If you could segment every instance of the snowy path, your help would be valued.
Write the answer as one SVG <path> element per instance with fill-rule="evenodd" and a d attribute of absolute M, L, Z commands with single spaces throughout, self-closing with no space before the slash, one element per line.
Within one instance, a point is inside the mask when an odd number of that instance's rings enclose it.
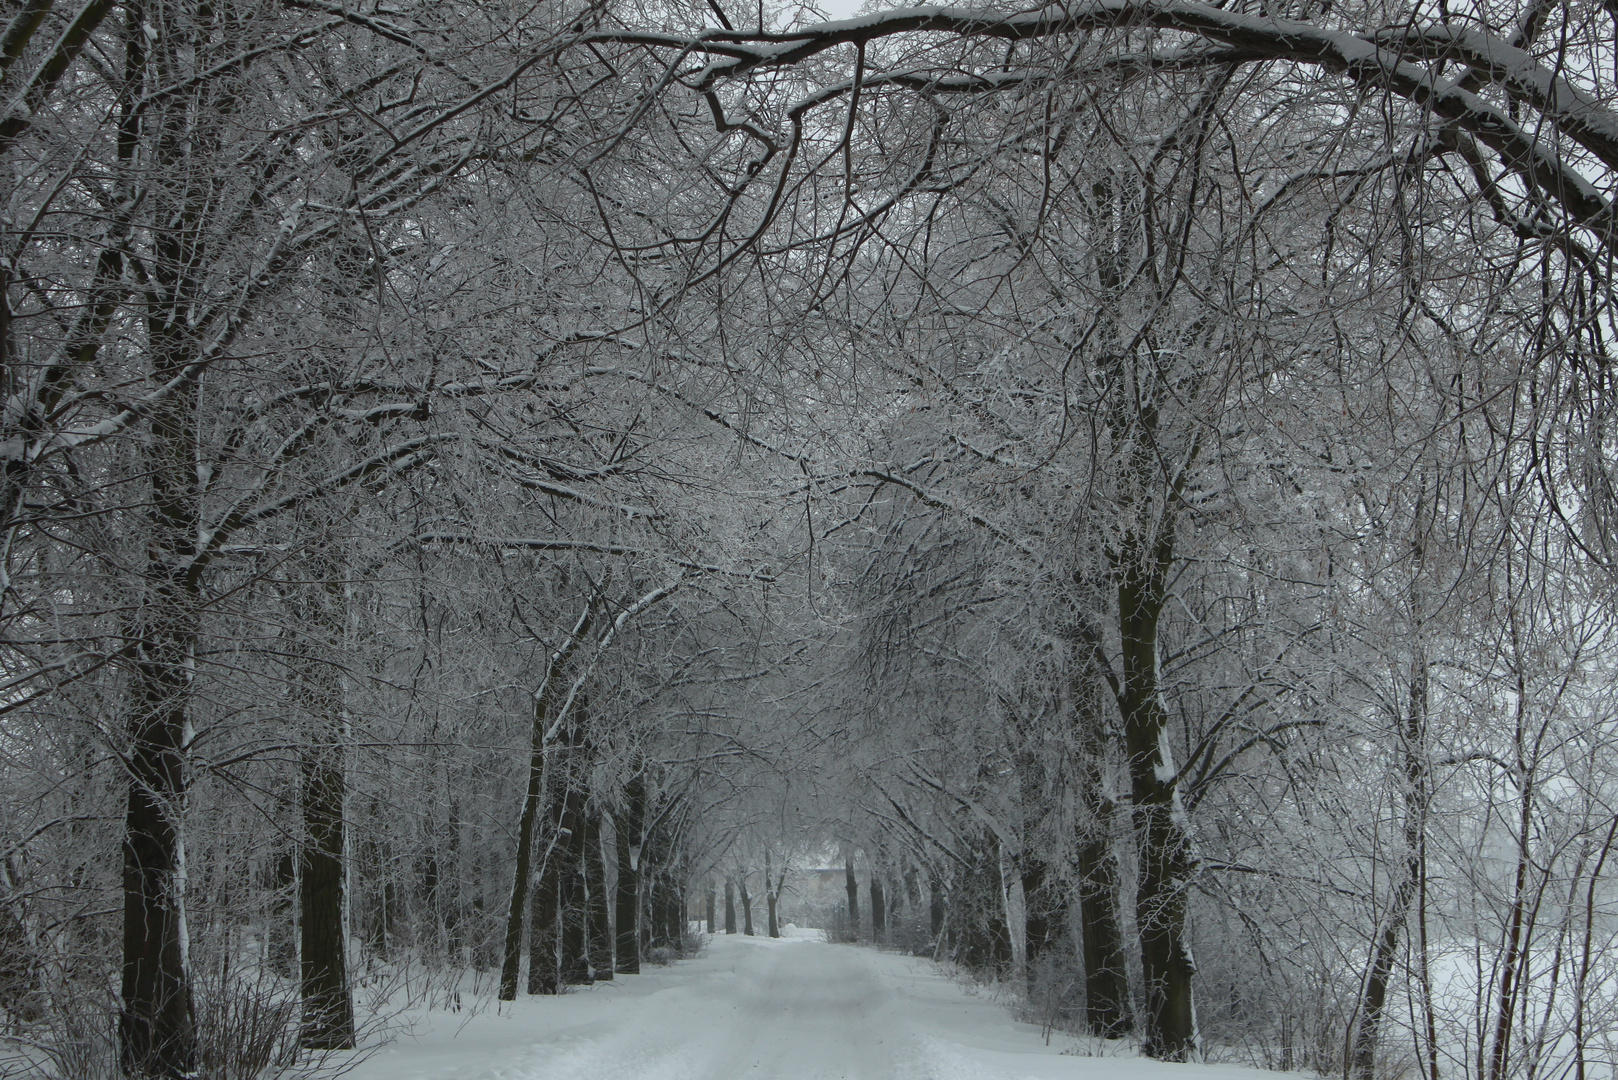
<path fill-rule="evenodd" d="M 433 1014 L 417 1030 L 377 1052 L 347 1076 L 357 1080 L 846 1080 L 1260 1080 L 1257 1071 L 1225 1067 L 1169 1066 L 1133 1059 L 1062 1056 L 1075 1041 L 1057 1034 L 1047 1048 L 1036 1026 L 1014 1023 L 1003 1005 L 965 991 L 925 961 L 800 938 L 779 940 L 718 936 L 704 957 L 557 998 L 525 998 L 503 1015 Z"/>

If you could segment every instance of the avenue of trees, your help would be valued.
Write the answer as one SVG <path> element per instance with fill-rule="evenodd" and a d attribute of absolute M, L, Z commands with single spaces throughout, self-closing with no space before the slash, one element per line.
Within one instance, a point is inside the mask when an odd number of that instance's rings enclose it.
<path fill-rule="evenodd" d="M 1613 271 L 1618 248 L 1618 8 L 1591 0 L 1226 3 L 1172 0 L 902 8 L 830 23 L 812 8 L 703 3 L 251 0 L 9 0 L 0 43 L 0 1075 L 235 1080 L 338 1066 L 403 1007 L 551 993 L 681 955 L 691 924 L 774 934 L 795 870 L 827 858 L 847 871 L 838 935 L 919 951 L 1005 983 L 1032 1017 L 1177 1061 L 1213 1056 L 1350 1077 L 1586 1078 L 1618 1069 L 1618 736 Z"/>

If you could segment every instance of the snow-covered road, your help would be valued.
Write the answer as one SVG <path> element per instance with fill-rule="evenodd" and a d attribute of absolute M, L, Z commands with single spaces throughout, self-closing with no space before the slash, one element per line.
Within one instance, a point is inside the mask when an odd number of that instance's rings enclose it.
<path fill-rule="evenodd" d="M 556 998 L 524 998 L 498 1015 L 433 1014 L 417 1024 L 417 1031 L 378 1051 L 347 1076 L 359 1080 L 816 1080 L 1260 1080 L 1257 1071 L 1225 1067 L 1167 1066 L 1143 1060 L 1073 1056 L 1076 1040 L 1057 1034 L 1047 1046 L 1037 1026 L 1015 1023 L 1003 1005 L 954 983 L 926 961 L 799 937 L 779 940 L 718 936 L 703 957 Z"/>

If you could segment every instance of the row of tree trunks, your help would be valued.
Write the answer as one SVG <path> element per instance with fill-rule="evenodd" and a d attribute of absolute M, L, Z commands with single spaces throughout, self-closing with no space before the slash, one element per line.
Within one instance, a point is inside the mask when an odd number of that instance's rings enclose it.
<path fill-rule="evenodd" d="M 566 641 L 550 655 L 546 670 L 534 695 L 529 763 L 525 793 L 520 813 L 513 880 L 505 930 L 499 1000 L 515 1000 L 520 968 L 524 910 L 534 874 L 532 861 L 540 812 L 541 792 L 544 785 L 546 758 L 545 735 L 550 726 L 568 660 L 586 638 L 595 616 L 596 604 L 592 599 L 587 605 Z M 540 920 L 555 902 L 535 897 L 531 921 L 538 937 L 540 925 L 551 926 L 554 916 L 542 924 Z M 535 978 L 530 968 L 529 993 L 547 993 L 555 990 L 534 990 Z"/>

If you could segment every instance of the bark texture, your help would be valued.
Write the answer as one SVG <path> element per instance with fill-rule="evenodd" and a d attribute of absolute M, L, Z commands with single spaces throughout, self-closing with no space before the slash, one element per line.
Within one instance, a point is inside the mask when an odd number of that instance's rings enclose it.
<path fill-rule="evenodd" d="M 640 969 L 640 920 L 641 876 L 639 872 L 640 835 L 644 810 L 644 787 L 638 775 L 626 784 L 624 809 L 615 822 L 615 840 L 617 875 L 615 903 L 616 931 L 615 968 L 620 974 L 638 974 Z"/>

